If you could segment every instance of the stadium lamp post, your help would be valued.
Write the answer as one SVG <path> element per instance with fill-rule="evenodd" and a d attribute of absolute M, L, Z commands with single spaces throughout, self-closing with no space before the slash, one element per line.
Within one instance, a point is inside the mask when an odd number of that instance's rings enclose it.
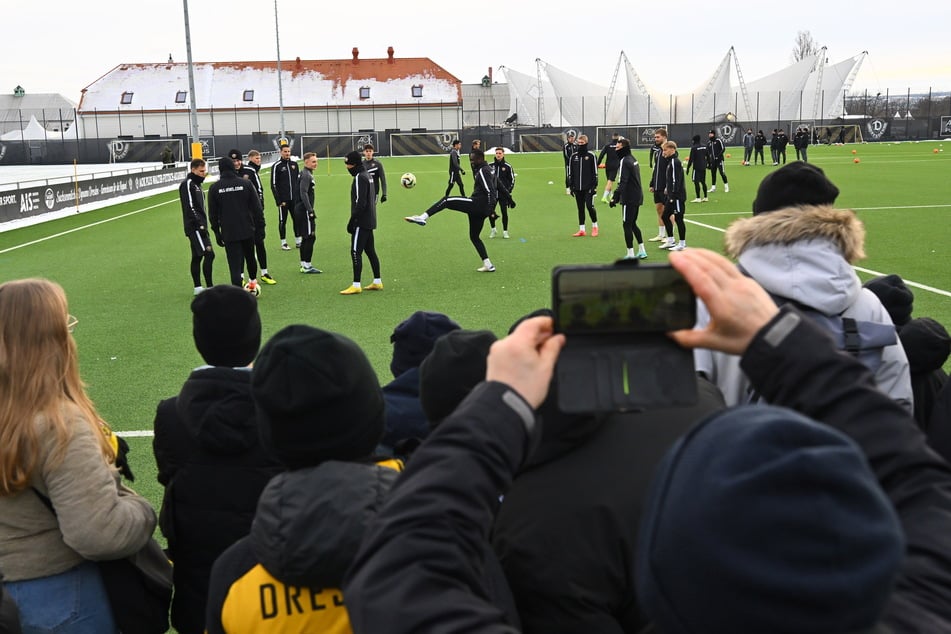
<path fill-rule="evenodd" d="M 278 7 L 277 0 L 274 0 L 275 24 L 276 47 L 277 57 L 277 68 L 278 90 L 279 102 L 280 124 L 280 137 L 283 138 L 285 133 L 285 126 L 283 102 L 281 64 L 280 51 L 279 34 Z"/>
<path fill-rule="evenodd" d="M 190 110 L 190 116 L 192 143 L 192 158 L 197 158 L 194 154 L 194 145 L 200 143 L 195 90 L 195 86 L 190 34 L 190 29 L 188 9 L 188 0 L 183 0 L 187 59 L 188 78 L 189 82 Z"/>

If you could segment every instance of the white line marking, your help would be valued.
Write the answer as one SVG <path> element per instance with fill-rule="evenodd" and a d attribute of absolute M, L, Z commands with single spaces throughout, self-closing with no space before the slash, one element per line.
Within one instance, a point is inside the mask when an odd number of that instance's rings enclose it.
<path fill-rule="evenodd" d="M 81 226 L 65 231 L 28 242 L 10 247 L 0 250 L 0 254 L 6 253 L 70 234 L 75 232 L 93 227 L 147 211 L 165 205 L 179 201 L 176 199 L 168 201 L 133 211 L 117 216 Z"/>
<path fill-rule="evenodd" d="M 936 294 L 948 297 L 951 297 L 951 292 L 902 278 L 906 285 Z M 702 223 L 685 217 L 685 222 L 704 228 L 723 233 L 725 233 L 725 229 Z M 885 273 L 853 265 L 853 269 L 870 275 L 876 277 L 887 275 Z M 915 208 L 945 207 L 951 207 L 951 205 L 936 205 L 932 206 L 923 206 Z M 900 207 L 891 207 L 887 209 L 897 209 Z M 714 214 L 704 214 L 708 216 Z M 907 209 L 912 207 L 903 207 Z M 886 209 L 884 208 L 875 208 L 878 209 Z"/>

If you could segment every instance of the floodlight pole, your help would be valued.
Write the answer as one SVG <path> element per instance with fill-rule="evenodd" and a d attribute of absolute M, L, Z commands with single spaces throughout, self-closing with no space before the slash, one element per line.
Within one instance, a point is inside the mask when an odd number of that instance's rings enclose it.
<path fill-rule="evenodd" d="M 279 35 L 278 9 L 277 0 L 274 0 L 275 24 L 276 47 L 277 55 L 277 68 L 278 90 L 279 101 L 280 123 L 280 137 L 283 138 L 285 133 L 285 126 L 283 100 L 281 65 Z"/>
<path fill-rule="evenodd" d="M 190 103 L 190 116 L 192 144 L 199 143 L 199 129 L 197 111 L 193 63 L 191 46 L 190 29 L 188 9 L 188 0 L 183 0 L 184 8 L 184 17 L 186 45 Z"/>

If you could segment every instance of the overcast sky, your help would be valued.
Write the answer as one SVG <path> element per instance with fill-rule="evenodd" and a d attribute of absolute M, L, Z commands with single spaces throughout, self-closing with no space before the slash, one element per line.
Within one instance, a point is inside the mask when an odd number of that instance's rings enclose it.
<path fill-rule="evenodd" d="M 735 47 L 747 83 L 789 65 L 797 30 L 808 30 L 820 45 L 826 45 L 831 63 L 869 51 L 853 89 L 905 94 L 905 89 L 951 91 L 951 1 L 935 0 L 910 4 L 802 1 L 791 4 L 767 1 L 593 2 L 586 4 L 532 0 L 465 2 L 457 0 L 363 0 L 343 2 L 278 0 L 281 60 L 349 58 L 354 45 L 363 57 L 385 57 L 387 46 L 394 46 L 397 57 L 429 57 L 465 83 L 477 83 L 491 65 L 496 80 L 502 81 L 501 65 L 526 74 L 535 74 L 535 59 L 608 87 L 622 49 L 647 87 L 671 94 L 695 90 L 711 76 L 731 45 Z M 187 61 L 183 2 L 179 0 L 84 0 L 17 1 L 4 14 L 3 53 L 0 57 L 0 91 L 10 94 L 18 83 L 30 93 L 59 93 L 78 103 L 82 89 L 120 63 L 141 62 Z M 189 9 L 194 62 L 276 60 L 274 0 L 191 0 Z M 585 8 L 584 18 L 572 18 L 568 6 Z"/>

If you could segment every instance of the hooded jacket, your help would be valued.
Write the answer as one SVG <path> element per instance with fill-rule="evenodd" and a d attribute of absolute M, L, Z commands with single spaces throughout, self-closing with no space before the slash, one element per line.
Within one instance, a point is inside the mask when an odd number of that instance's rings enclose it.
<path fill-rule="evenodd" d="M 204 628 L 205 602 L 212 565 L 217 557 L 234 542 L 248 534 L 258 498 L 268 481 L 281 470 L 279 463 L 261 448 L 251 393 L 249 370 L 207 366 L 193 371 L 185 382 L 179 395 L 161 402 L 157 409 L 153 447 L 159 471 L 157 480 L 166 487 L 159 524 L 168 542 L 169 554 L 174 563 L 174 584 L 176 589 L 172 605 L 172 623 L 180 633 L 202 632 Z"/>
<path fill-rule="evenodd" d="M 207 632 L 211 634 L 276 631 L 308 633 L 349 631 L 349 620 L 340 587 L 370 522 L 377 512 L 401 465 L 398 461 L 376 464 L 328 461 L 317 466 L 286 472 L 274 478 L 261 495 L 250 534 L 230 548 L 215 563 L 208 597 Z"/>
<path fill-rule="evenodd" d="M 622 204 L 638 207 L 644 202 L 643 188 L 641 183 L 640 168 L 638 161 L 632 154 L 630 148 L 621 146 L 617 151 L 620 161 L 618 184 L 613 195 L 613 200 Z"/>
<path fill-rule="evenodd" d="M 572 192 L 592 192 L 597 189 L 598 185 L 597 163 L 596 158 L 593 153 L 588 150 L 587 144 L 577 146 L 577 151 L 571 156 L 568 166 L 569 181 Z"/>
<path fill-rule="evenodd" d="M 210 225 L 218 241 L 235 242 L 253 238 L 256 228 L 264 225 L 262 205 L 254 186 L 235 171 L 232 159 L 225 157 L 219 162 L 220 179 L 210 187 L 208 194 L 208 214 Z"/>
<path fill-rule="evenodd" d="M 850 263 L 864 258 L 865 228 L 852 211 L 835 209 L 829 206 L 808 206 L 787 208 L 737 220 L 725 232 L 725 247 L 728 255 L 735 258 L 744 271 L 772 294 L 812 308 L 828 316 L 839 315 L 865 321 L 893 324 L 887 312 L 874 294 L 863 287 Z M 694 353 L 697 368 L 721 388 L 728 406 L 748 403 L 749 381 L 740 369 L 738 356 L 698 348 Z M 907 356 L 898 343 L 884 348 L 882 362 L 875 375 L 878 387 L 911 413 L 913 400 Z M 705 328 L 710 315 L 702 303 L 698 303 L 698 328 Z"/>
<path fill-rule="evenodd" d="M 699 420 L 723 407 L 722 396 L 710 382 L 697 378 L 698 398 L 697 405 L 636 413 L 615 414 L 604 417 L 566 415 L 556 410 L 557 395 L 550 394 L 539 410 L 541 432 L 537 447 L 517 474 L 501 506 L 493 528 L 492 541 L 513 592 L 525 632 L 554 634 L 639 632 L 648 624 L 637 604 L 633 579 L 634 551 L 645 495 L 655 466 L 677 438 Z"/>
<path fill-rule="evenodd" d="M 373 176 L 365 169 L 366 163 L 362 162 L 347 169 L 353 177 L 350 194 L 351 202 L 351 214 L 348 226 L 348 232 L 353 233 L 353 229 L 358 227 L 367 230 L 375 230 L 377 225 L 376 200 L 376 191 Z"/>
<path fill-rule="evenodd" d="M 179 187 L 179 193 L 183 216 L 184 231 L 186 236 L 190 236 L 203 229 L 207 231 L 208 222 L 204 202 L 204 194 L 201 186 L 205 178 L 189 172 L 188 176 L 183 180 Z"/>
<path fill-rule="evenodd" d="M 951 353 L 951 339 L 947 330 L 938 322 L 930 318 L 914 318 L 899 329 L 899 337 L 909 361 L 911 380 L 914 397 L 914 418 L 925 433 L 930 436 L 928 428 L 937 395 L 948 380 L 948 376 L 942 367 Z"/>

